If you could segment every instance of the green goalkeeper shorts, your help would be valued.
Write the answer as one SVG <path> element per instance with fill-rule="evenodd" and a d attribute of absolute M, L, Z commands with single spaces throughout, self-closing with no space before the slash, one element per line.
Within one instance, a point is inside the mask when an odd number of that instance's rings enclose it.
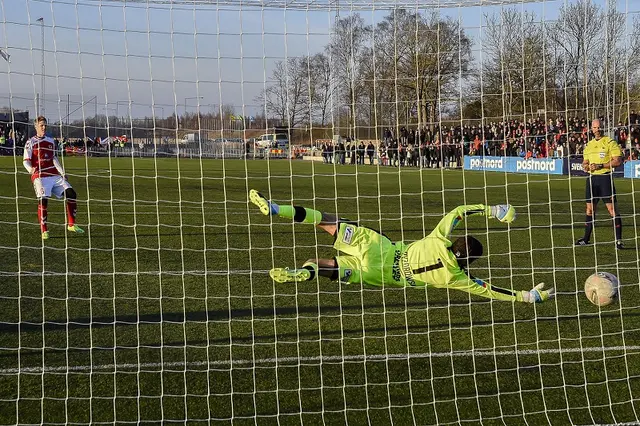
<path fill-rule="evenodd" d="M 378 286 L 386 285 L 403 286 L 404 284 L 399 280 L 394 279 L 393 268 L 394 260 L 399 252 L 390 240 L 376 231 L 368 228 L 340 222 L 334 248 L 347 256 L 335 256 L 339 269 L 339 277 L 342 282 L 353 283 L 360 283 Z"/>

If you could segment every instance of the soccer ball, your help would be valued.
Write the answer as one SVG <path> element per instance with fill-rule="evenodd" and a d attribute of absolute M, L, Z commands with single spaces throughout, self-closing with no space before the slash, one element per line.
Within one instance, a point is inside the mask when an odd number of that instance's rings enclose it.
<path fill-rule="evenodd" d="M 588 277 L 585 282 L 584 289 L 587 297 L 595 306 L 606 306 L 612 303 L 615 299 L 618 293 L 619 279 L 614 275 L 607 272 L 598 272 Z"/>

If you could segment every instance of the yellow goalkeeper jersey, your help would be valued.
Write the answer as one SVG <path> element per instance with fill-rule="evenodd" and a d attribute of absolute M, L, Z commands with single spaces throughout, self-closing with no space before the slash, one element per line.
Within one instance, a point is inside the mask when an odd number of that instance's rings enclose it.
<path fill-rule="evenodd" d="M 487 282 L 470 276 L 459 266 L 456 258 L 450 249 L 452 242 L 448 239 L 451 233 L 467 216 L 478 215 L 483 216 L 487 214 L 487 207 L 482 204 L 459 206 L 444 217 L 437 226 L 427 237 L 409 244 L 401 242 L 394 243 L 400 251 L 399 267 L 402 275 L 409 286 L 430 286 L 440 288 L 452 288 L 488 298 L 506 301 L 523 301 L 522 292 L 510 290 L 492 286 Z"/>

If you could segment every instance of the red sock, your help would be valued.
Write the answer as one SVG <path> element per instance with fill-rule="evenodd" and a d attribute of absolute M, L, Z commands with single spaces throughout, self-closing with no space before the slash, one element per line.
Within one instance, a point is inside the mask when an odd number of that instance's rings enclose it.
<path fill-rule="evenodd" d="M 39 203 L 38 206 L 38 219 L 40 224 L 41 230 L 41 232 L 46 232 L 47 230 L 47 206 L 42 204 L 43 203 Z"/>
<path fill-rule="evenodd" d="M 77 207 L 76 200 L 74 199 L 68 199 L 66 200 L 66 204 L 67 216 L 68 226 L 73 226 L 75 223 L 75 219 L 77 211 Z"/>

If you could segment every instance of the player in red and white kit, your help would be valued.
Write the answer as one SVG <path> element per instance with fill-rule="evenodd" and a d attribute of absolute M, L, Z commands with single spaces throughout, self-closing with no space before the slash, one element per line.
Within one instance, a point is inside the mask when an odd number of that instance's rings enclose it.
<path fill-rule="evenodd" d="M 54 139 L 45 135 L 47 124 L 46 117 L 38 116 L 34 123 L 36 135 L 28 140 L 24 149 L 24 166 L 30 174 L 36 195 L 39 201 L 38 214 L 43 240 L 49 239 L 47 224 L 47 209 L 48 199 L 52 194 L 59 198 L 65 197 L 66 201 L 67 220 L 68 224 L 67 231 L 83 234 L 84 230 L 75 224 L 76 212 L 76 193 L 66 179 L 64 171 L 56 156 Z"/>

